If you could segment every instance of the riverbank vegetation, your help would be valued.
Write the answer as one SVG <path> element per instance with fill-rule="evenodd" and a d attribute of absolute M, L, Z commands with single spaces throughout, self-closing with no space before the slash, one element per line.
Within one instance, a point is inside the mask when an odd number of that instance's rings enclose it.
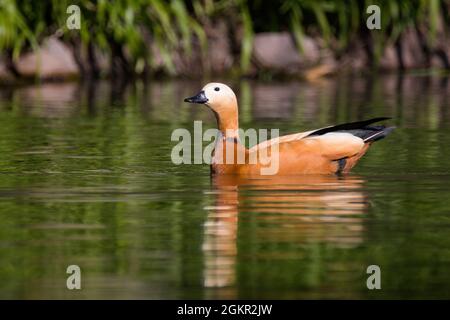
<path fill-rule="evenodd" d="M 450 47 L 448 35 L 450 31 L 450 0 L 377 1 L 289 0 L 285 1 L 213 0 L 123 0 L 119 1 L 65 0 L 32 1 L 18 0 L 1 0 L 0 5 L 0 77 L 19 78 L 23 77 L 110 76 L 149 75 L 188 76 L 193 77 L 209 74 L 229 74 L 249 76 L 259 76 L 267 74 L 287 74 L 291 76 L 319 76 L 343 69 L 357 70 L 380 69 L 437 68 L 450 69 Z M 379 5 L 381 12 L 381 30 L 369 30 L 365 24 L 369 15 L 365 10 L 372 4 Z M 79 5 L 81 29 L 69 30 L 66 23 L 69 16 L 66 9 L 73 4 Z"/>

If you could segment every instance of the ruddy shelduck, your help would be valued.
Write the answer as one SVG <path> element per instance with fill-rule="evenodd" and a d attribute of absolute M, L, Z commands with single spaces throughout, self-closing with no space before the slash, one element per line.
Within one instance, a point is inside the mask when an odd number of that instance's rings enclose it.
<path fill-rule="evenodd" d="M 268 164 L 262 160 L 261 154 L 269 155 L 272 159 L 276 149 L 277 171 L 269 174 L 285 175 L 300 174 L 341 174 L 349 172 L 366 152 L 373 142 L 386 137 L 394 128 L 381 125 L 374 126 L 373 123 L 388 119 L 384 117 L 326 127 L 305 132 L 291 134 L 271 139 L 258 144 L 248 149 L 242 144 L 239 138 L 238 111 L 238 105 L 236 96 L 231 88 L 221 83 L 209 83 L 197 94 L 184 100 L 189 103 L 203 104 L 210 108 L 215 114 L 220 135 L 216 140 L 215 148 L 212 156 L 211 171 L 214 174 L 261 175 L 262 168 Z M 230 150 L 233 154 L 233 161 L 222 161 Z M 238 161 L 237 156 L 240 152 L 245 158 L 243 162 Z M 257 159 L 253 163 L 250 159 Z"/>

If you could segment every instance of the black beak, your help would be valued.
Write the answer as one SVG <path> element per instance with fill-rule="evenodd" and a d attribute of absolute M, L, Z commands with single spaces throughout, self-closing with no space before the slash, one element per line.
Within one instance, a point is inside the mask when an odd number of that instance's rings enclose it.
<path fill-rule="evenodd" d="M 184 99 L 184 102 L 192 103 L 203 104 L 204 104 L 209 101 L 208 100 L 205 95 L 205 93 L 202 89 L 197 95 Z"/>

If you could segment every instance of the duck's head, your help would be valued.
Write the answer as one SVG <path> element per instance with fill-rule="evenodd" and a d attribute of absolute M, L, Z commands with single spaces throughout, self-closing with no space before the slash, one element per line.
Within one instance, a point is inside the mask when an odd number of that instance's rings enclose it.
<path fill-rule="evenodd" d="M 213 110 L 215 113 L 220 114 L 227 113 L 227 111 L 237 111 L 237 100 L 235 95 L 232 89 L 226 85 L 221 83 L 209 83 L 203 87 L 203 88 L 197 95 L 184 99 L 185 102 L 191 103 L 204 104 Z"/>

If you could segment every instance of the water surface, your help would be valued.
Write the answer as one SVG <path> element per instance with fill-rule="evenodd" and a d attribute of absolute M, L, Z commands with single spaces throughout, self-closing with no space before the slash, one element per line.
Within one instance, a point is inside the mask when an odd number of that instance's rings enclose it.
<path fill-rule="evenodd" d="M 205 129 L 215 125 L 214 116 L 203 107 L 184 104 L 182 99 L 198 91 L 203 83 L 191 81 L 117 83 L 97 82 L 92 84 L 56 83 L 0 88 L 0 298 L 36 299 L 51 298 L 151 299 L 204 298 L 351 298 L 362 299 L 385 298 L 450 298 L 450 83 L 445 78 L 410 75 L 373 78 L 340 77 L 315 83 L 293 82 L 231 82 L 240 100 L 240 121 L 243 128 L 279 128 L 282 135 L 337 123 L 389 115 L 398 129 L 385 140 L 375 144 L 349 176 L 299 176 L 240 179 L 232 177 L 210 177 L 208 165 L 174 165 L 169 156 L 175 143 L 169 139 L 175 128 L 193 129 L 193 120 L 202 120 Z M 66 289 L 66 267 L 72 264 L 79 265 L 82 271 L 82 291 Z M 367 290 L 366 267 L 374 264 L 381 267 L 382 290 Z"/>

